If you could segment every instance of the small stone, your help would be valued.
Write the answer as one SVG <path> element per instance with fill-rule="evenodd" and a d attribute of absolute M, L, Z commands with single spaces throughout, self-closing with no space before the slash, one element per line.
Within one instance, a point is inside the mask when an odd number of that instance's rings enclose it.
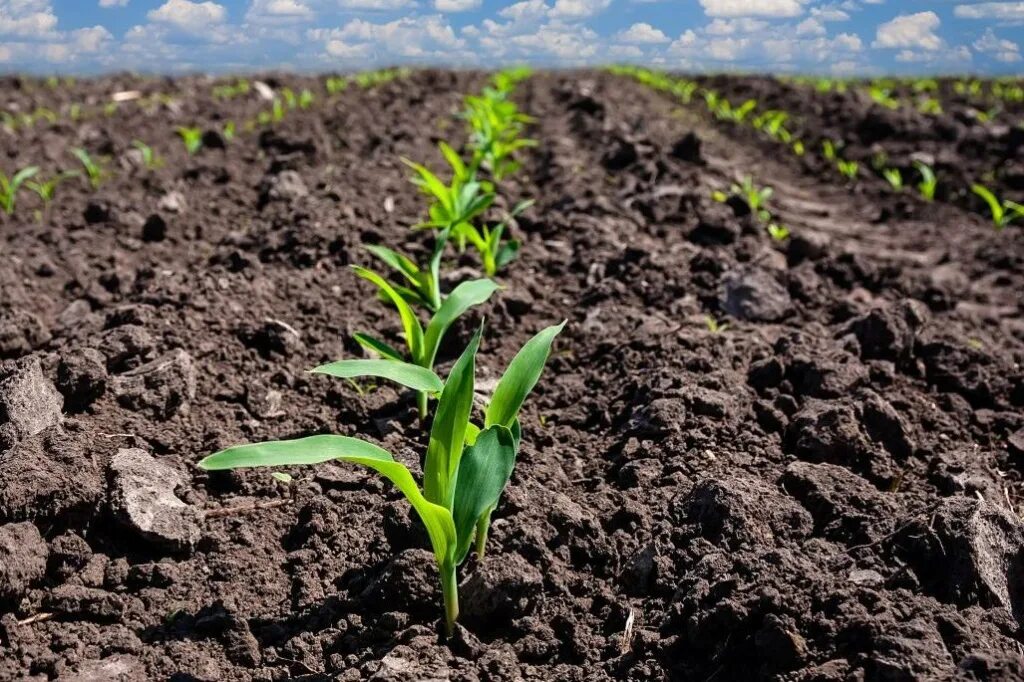
<path fill-rule="evenodd" d="M 60 675 L 61 679 L 67 682 L 124 682 L 146 678 L 145 666 L 136 657 L 125 654 L 115 654 L 102 659 L 83 661 L 77 664 L 76 668 Z"/>
<path fill-rule="evenodd" d="M 51 571 L 61 580 L 65 580 L 84 567 L 92 556 L 92 549 L 82 537 L 74 533 L 67 533 L 53 539 L 50 544 L 50 558 L 49 562 Z"/>
<path fill-rule="evenodd" d="M 5 437 L 0 433 L 0 452 L 4 449 L 4 440 L 15 441 L 36 435 L 47 428 L 61 423 L 63 399 L 51 382 L 44 376 L 38 357 L 28 357 L 0 363 L 0 429 L 9 435 Z"/>
<path fill-rule="evenodd" d="M 59 586 L 48 592 L 43 601 L 43 608 L 59 615 L 98 620 L 107 622 L 120 621 L 123 617 L 126 606 L 124 598 L 119 595 L 100 589 L 67 583 Z"/>
<path fill-rule="evenodd" d="M 11 311 L 0 312 L 0 359 L 19 357 L 28 353 L 50 340 L 51 335 L 38 316 L 25 311 L 15 310 Z"/>
<path fill-rule="evenodd" d="M 148 413 L 156 419 L 166 420 L 179 414 L 187 414 L 196 395 L 196 377 L 195 368 L 190 355 L 182 349 L 178 349 L 113 378 L 113 390 L 120 404 L 129 409 Z"/>
<path fill-rule="evenodd" d="M 186 484 L 185 477 L 175 469 L 157 459 L 140 449 L 121 449 L 115 454 L 110 463 L 111 478 L 110 505 L 115 516 L 145 539 L 172 550 L 190 549 L 199 538 L 198 511 L 181 501 L 175 494 L 175 489 Z"/>
<path fill-rule="evenodd" d="M 159 200 L 158 205 L 159 210 L 171 213 L 181 213 L 186 209 L 187 205 L 186 199 L 182 193 L 178 191 L 171 191 L 166 194 Z"/>
<path fill-rule="evenodd" d="M 33 582 L 42 578 L 46 571 L 48 549 L 35 525 L 28 522 L 0 525 L 0 599 L 13 601 L 19 599 Z"/>
<path fill-rule="evenodd" d="M 792 308 L 792 301 L 786 289 L 768 272 L 758 269 L 743 269 L 730 272 L 724 276 L 720 297 L 720 303 L 723 310 L 730 315 L 738 319 L 759 322 L 773 322 L 781 320 L 789 314 Z"/>

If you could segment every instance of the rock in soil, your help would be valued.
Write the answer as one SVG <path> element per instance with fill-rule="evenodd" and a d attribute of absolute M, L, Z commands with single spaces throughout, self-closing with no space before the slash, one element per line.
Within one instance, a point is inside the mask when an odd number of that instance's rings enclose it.
<path fill-rule="evenodd" d="M 61 423 L 63 400 L 51 382 L 43 373 L 38 359 L 33 356 L 23 359 L 0 362 L 0 451 L 22 439 L 36 435 L 47 428 Z"/>
<path fill-rule="evenodd" d="M 187 479 L 175 469 L 140 449 L 121 449 L 112 457 L 110 464 L 110 510 L 118 519 L 141 538 L 159 547 L 174 551 L 190 549 L 198 540 L 200 533 L 198 523 L 200 515 L 197 509 L 185 503 L 175 495 L 175 490 L 187 484 Z"/>
<path fill-rule="evenodd" d="M 29 522 L 0 525 L 0 600 L 18 600 L 33 583 L 42 578 L 46 572 L 48 549 L 36 526 Z"/>
<path fill-rule="evenodd" d="M 187 414 L 196 395 L 196 377 L 194 364 L 190 355 L 183 350 L 178 349 L 145 364 L 116 376 L 112 380 L 112 389 L 119 403 L 129 409 L 146 413 L 159 420 L 167 420 L 179 414 Z"/>

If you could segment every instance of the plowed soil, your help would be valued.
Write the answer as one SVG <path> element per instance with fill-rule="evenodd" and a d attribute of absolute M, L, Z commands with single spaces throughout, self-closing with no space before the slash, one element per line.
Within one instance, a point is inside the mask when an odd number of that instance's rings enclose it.
<path fill-rule="evenodd" d="M 439 589 L 425 536 L 394 489 L 360 470 L 331 464 L 294 471 L 291 486 L 259 470 L 211 476 L 195 467 L 201 457 L 231 443 L 331 432 L 374 438 L 416 469 L 424 441 L 410 397 L 387 385 L 365 390 L 305 371 L 321 362 L 359 355 L 350 333 L 369 330 L 395 338 L 395 319 L 347 265 L 372 263 L 362 245 L 380 243 L 424 254 L 427 244 L 413 226 L 425 212 L 399 156 L 441 165 L 436 140 L 463 141 L 460 97 L 483 86 L 485 74 L 424 71 L 370 90 L 354 88 L 276 125 L 188 158 L 172 129 L 195 122 L 209 130 L 252 113 L 253 101 L 215 102 L 204 80 L 146 82 L 181 101 L 150 112 L 124 107 L 109 118 L 0 134 L 3 168 L 67 165 L 71 146 L 110 156 L 111 177 L 94 193 L 81 182 L 62 185 L 53 209 L 36 221 L 32 196 L 22 193 L 15 216 L 0 219 L 0 680 L 883 680 L 1023 678 L 1024 530 L 1020 517 L 1024 444 L 1024 231 L 995 232 L 983 218 L 944 202 L 926 204 L 873 183 L 842 187 L 763 144 L 624 78 L 598 73 L 536 74 L 515 95 L 536 121 L 522 173 L 500 189 L 506 202 L 538 200 L 514 227 L 523 251 L 501 276 L 503 291 L 456 327 L 441 355 L 446 370 L 482 317 L 487 321 L 480 380 L 493 379 L 523 341 L 544 326 L 569 319 L 543 380 L 525 407 L 523 452 L 493 527 L 488 558 L 462 566 L 463 625 L 449 642 L 438 637 Z M 770 206 L 793 235 L 778 243 L 739 205 L 716 203 L 710 196 L 745 174 L 775 189 Z M 166 161 L 158 171 L 141 170 L 131 152 L 134 138 L 152 144 Z M 137 82 L 92 80 L 75 87 L 100 97 Z M 450 255 L 450 280 L 474 276 L 475 258 Z"/>

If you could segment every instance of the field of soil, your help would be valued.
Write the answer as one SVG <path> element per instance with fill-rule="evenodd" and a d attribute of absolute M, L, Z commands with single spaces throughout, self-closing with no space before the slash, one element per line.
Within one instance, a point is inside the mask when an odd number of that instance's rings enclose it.
<path fill-rule="evenodd" d="M 133 88 L 172 95 L 151 109 L 128 104 L 105 116 L 0 131 L 0 168 L 72 168 L 74 146 L 109 158 L 110 177 L 95 192 L 80 181 L 65 183 L 47 212 L 23 192 L 13 216 L 0 216 L 0 680 L 638 680 L 1024 680 L 1024 673 L 1024 237 L 1018 226 L 998 232 L 970 206 L 895 193 L 875 178 L 845 186 L 774 145 L 711 120 L 702 106 L 688 107 L 627 78 L 600 72 L 538 73 L 519 85 L 514 98 L 535 120 L 522 172 L 502 186 L 503 201 L 537 199 L 512 230 L 524 242 L 519 258 L 498 275 L 504 290 L 457 325 L 441 352 L 444 373 L 484 317 L 487 326 L 477 371 L 485 384 L 538 329 L 568 319 L 543 378 L 523 410 L 523 451 L 492 528 L 487 559 L 462 566 L 462 619 L 453 639 L 440 638 L 437 572 L 422 529 L 395 488 L 358 468 L 335 464 L 291 470 L 291 485 L 258 470 L 209 474 L 195 464 L 227 444 L 321 433 L 358 434 L 381 443 L 417 472 L 425 440 L 412 399 L 389 384 L 369 391 L 306 370 L 324 362 L 362 354 L 351 333 L 370 330 L 396 339 L 394 316 L 347 266 L 373 262 L 362 246 L 378 243 L 424 255 L 423 206 L 400 155 L 440 169 L 439 138 L 463 144 L 462 97 L 483 87 L 488 74 L 426 70 L 368 89 L 354 87 L 225 144 L 216 131 L 259 110 L 258 96 L 215 100 L 210 80 L 111 78 L 80 82 L 64 93 L 6 78 L 2 105 L 24 111 Z M 769 206 L 792 236 L 777 241 L 739 204 L 711 199 L 744 175 L 775 190 Z M 919 141 L 900 136 L 898 156 L 918 142 L 951 167 L 974 168 L 974 152 L 921 131 Z M 724 93 L 799 101 L 775 81 L 737 78 L 715 84 Z M 206 149 L 189 157 L 173 130 L 192 123 L 208 131 Z M 808 129 L 857 124 L 867 108 L 823 123 L 808 106 L 801 119 Z M 477 276 L 475 258 L 450 253 L 450 281 Z M 144 140 L 164 159 L 160 169 L 143 169 L 132 141 Z M 317 79 L 280 77 L 270 87 L 320 87 Z M 1024 164 L 1020 143 L 1001 166 Z"/>

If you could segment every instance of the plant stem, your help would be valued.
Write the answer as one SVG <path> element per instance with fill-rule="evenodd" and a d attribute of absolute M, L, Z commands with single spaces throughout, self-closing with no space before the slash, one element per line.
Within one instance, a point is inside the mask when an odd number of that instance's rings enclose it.
<path fill-rule="evenodd" d="M 487 511 L 477 523 L 476 534 L 476 552 L 478 561 L 482 561 L 485 556 L 485 550 L 488 534 L 491 516 L 493 508 Z"/>
<path fill-rule="evenodd" d="M 459 614 L 458 591 L 458 585 L 456 573 L 456 568 L 454 562 L 449 561 L 439 565 L 445 609 L 445 616 L 446 636 L 449 637 L 453 634 L 454 626 Z"/>
<path fill-rule="evenodd" d="M 425 391 L 417 392 L 417 404 L 420 422 L 425 422 L 427 418 L 428 399 L 428 395 Z"/>

